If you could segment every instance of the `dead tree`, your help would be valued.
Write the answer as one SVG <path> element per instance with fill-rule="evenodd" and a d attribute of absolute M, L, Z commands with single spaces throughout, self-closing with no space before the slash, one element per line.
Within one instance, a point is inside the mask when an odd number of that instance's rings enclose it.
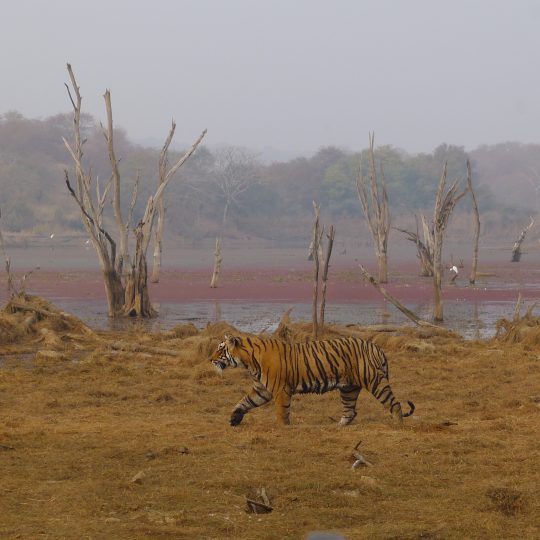
<path fill-rule="evenodd" d="M 322 278 L 322 286 L 319 319 L 319 327 L 322 332 L 324 329 L 325 317 L 326 297 L 329 265 L 332 252 L 335 235 L 335 230 L 333 225 L 330 225 L 330 229 L 326 236 L 327 237 L 327 241 L 324 259 Z"/>
<path fill-rule="evenodd" d="M 534 223 L 534 219 L 530 216 L 530 222 L 521 232 L 519 238 L 515 242 L 513 247 L 512 254 L 511 262 L 519 262 L 522 254 L 521 250 L 521 246 L 524 240 L 527 233 L 532 227 Z"/>
<path fill-rule="evenodd" d="M 214 265 L 212 277 L 210 287 L 215 288 L 217 287 L 217 285 L 221 269 L 222 258 L 221 253 L 221 248 L 222 236 L 218 236 L 220 237 L 216 237 L 215 245 L 214 258 Z"/>
<path fill-rule="evenodd" d="M 165 218 L 165 209 L 163 197 L 157 202 L 157 218 L 154 243 L 153 263 L 151 281 L 153 283 L 158 283 L 160 275 L 162 256 L 162 240 Z M 176 126 L 173 120 L 171 129 L 160 153 L 158 168 L 158 176 L 157 187 L 161 186 L 165 180 L 167 172 L 168 160 L 168 150 L 173 138 Z"/>
<path fill-rule="evenodd" d="M 369 187 L 368 181 L 364 175 L 361 166 L 359 168 L 356 181 L 358 194 L 364 215 L 371 233 L 374 242 L 374 246 L 378 264 L 379 283 L 386 283 L 388 279 L 387 258 L 387 247 L 390 228 L 390 216 L 388 204 L 388 200 L 383 169 L 381 163 L 378 176 L 374 152 L 374 134 L 369 134 Z"/>
<path fill-rule="evenodd" d="M 433 276 L 433 255 L 431 249 L 430 243 L 429 228 L 425 226 L 425 218 L 423 221 L 423 236 L 424 240 L 421 240 L 418 222 L 418 215 L 415 214 L 416 228 L 416 232 L 412 232 L 404 229 L 396 228 L 395 229 L 407 235 L 407 239 L 415 243 L 417 250 L 417 256 L 420 260 L 420 275 L 423 277 L 429 277 Z"/>
<path fill-rule="evenodd" d="M 230 208 L 233 204 L 237 204 L 242 194 L 249 189 L 259 181 L 259 167 L 256 157 L 251 153 L 244 149 L 236 147 L 228 147 L 216 152 L 213 176 L 213 184 L 224 201 L 220 232 L 216 238 L 216 246 L 214 254 L 214 267 L 210 287 L 217 288 L 221 267 L 222 257 L 221 252 L 223 236 Z"/>
<path fill-rule="evenodd" d="M 2 232 L 2 228 L 0 226 L 0 250 L 2 253 L 5 262 L 5 266 L 7 277 L 7 288 L 11 294 L 15 293 L 14 282 L 14 277 L 11 271 L 11 261 L 5 249 L 4 241 Z M 1 209 L 0 211 L 0 219 L 1 217 Z"/>
<path fill-rule="evenodd" d="M 135 238 L 135 253 L 131 260 L 128 251 L 128 234 L 131 229 L 131 220 L 136 200 L 137 182 L 135 184 L 127 219 L 123 217 L 120 196 L 121 177 L 114 149 L 114 135 L 110 94 L 107 90 L 104 96 L 107 114 L 107 126 L 104 130 L 111 167 L 111 176 L 102 192 L 97 181 L 94 189 L 91 168 L 85 169 L 83 163 L 83 149 L 84 141 L 81 136 L 81 111 L 82 97 L 70 64 L 67 67 L 71 84 L 66 86 L 73 109 L 74 140 L 71 144 L 64 138 L 64 143 L 74 161 L 76 183 L 74 188 L 71 184 L 68 169 L 64 171 L 67 188 L 79 207 L 83 224 L 96 250 L 104 280 L 107 299 L 109 316 L 131 316 L 150 317 L 156 314 L 150 302 L 148 293 L 146 256 L 151 236 L 156 208 L 162 199 L 165 188 L 178 170 L 197 148 L 206 134 L 205 129 L 189 150 L 171 167 L 164 171 L 163 180 L 148 200 L 143 217 L 133 231 Z M 103 215 L 109 191 L 112 195 L 112 208 L 117 230 L 116 240 L 104 226 Z M 174 133 L 174 122 L 168 137 Z"/>
<path fill-rule="evenodd" d="M 324 326 L 328 275 L 335 234 L 334 226 L 331 224 L 327 236 L 326 248 L 323 256 L 321 245 L 324 232 L 324 227 L 320 225 L 320 206 L 313 201 L 313 206 L 315 215 L 310 252 L 308 259 L 314 261 L 313 288 L 312 317 L 313 336 L 316 340 L 319 334 L 324 330 Z M 320 272 L 321 259 L 323 261 L 322 276 Z M 321 299 L 319 305 L 319 291 L 321 291 Z"/>
<path fill-rule="evenodd" d="M 447 171 L 447 163 L 445 163 L 443 169 L 440 179 L 435 202 L 432 226 L 429 236 L 433 246 L 433 278 L 434 306 L 433 317 L 435 321 L 443 321 L 443 310 L 441 290 L 442 276 L 442 251 L 444 232 L 448 224 L 451 213 L 457 203 L 467 193 L 467 188 L 457 195 L 458 181 L 456 180 L 445 194 Z"/>
<path fill-rule="evenodd" d="M 472 176 L 470 160 L 467 160 L 467 177 L 468 189 L 471 195 L 473 210 L 475 218 L 475 231 L 473 249 L 473 254 L 471 272 L 469 280 L 471 286 L 475 284 L 478 262 L 478 252 L 480 229 L 480 222 L 478 205 L 472 185 Z"/>
<path fill-rule="evenodd" d="M 313 201 L 313 205 L 315 216 L 312 238 L 312 255 L 314 263 L 313 286 L 312 311 L 312 328 L 313 338 L 317 340 L 319 327 L 318 324 L 318 313 L 317 315 L 319 288 L 319 269 L 320 263 L 319 252 L 319 248 L 322 235 L 322 231 L 320 229 L 320 206 Z"/>

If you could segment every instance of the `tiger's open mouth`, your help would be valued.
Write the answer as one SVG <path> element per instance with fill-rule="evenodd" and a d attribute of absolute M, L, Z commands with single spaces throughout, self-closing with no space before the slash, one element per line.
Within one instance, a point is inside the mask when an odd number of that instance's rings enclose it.
<path fill-rule="evenodd" d="M 226 368 L 226 364 L 222 361 L 220 360 L 214 360 L 216 361 L 212 361 L 212 363 L 216 370 L 220 373 Z"/>

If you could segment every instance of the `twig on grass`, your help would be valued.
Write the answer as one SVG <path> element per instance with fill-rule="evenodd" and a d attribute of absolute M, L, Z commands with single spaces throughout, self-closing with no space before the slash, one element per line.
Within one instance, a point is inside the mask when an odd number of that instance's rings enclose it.
<path fill-rule="evenodd" d="M 365 459 L 362 454 L 361 455 L 358 451 L 359 447 L 362 441 L 361 440 L 355 445 L 353 454 L 352 454 L 355 459 L 355 461 L 352 466 L 352 469 L 355 469 L 361 466 L 373 467 L 373 464 Z"/>

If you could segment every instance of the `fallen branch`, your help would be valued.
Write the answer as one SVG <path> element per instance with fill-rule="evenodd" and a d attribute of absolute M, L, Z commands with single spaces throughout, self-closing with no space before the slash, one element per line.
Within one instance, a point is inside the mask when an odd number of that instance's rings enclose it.
<path fill-rule="evenodd" d="M 398 332 L 403 330 L 403 325 L 392 325 L 382 324 L 366 325 L 366 326 L 354 324 L 347 324 L 346 327 L 351 328 L 358 331 L 371 331 L 385 333 L 389 333 Z"/>
<path fill-rule="evenodd" d="M 133 344 L 125 342 L 119 341 L 106 343 L 110 349 L 118 351 L 131 352 L 135 352 L 148 353 L 157 355 L 168 356 L 178 356 L 179 352 L 178 350 L 174 350 L 156 347 L 147 346 L 139 344 Z"/>
<path fill-rule="evenodd" d="M 246 497 L 247 509 L 248 513 L 263 514 L 272 512 L 273 508 L 265 504 Z"/>
<path fill-rule="evenodd" d="M 420 318 L 402 304 L 397 299 L 392 296 L 376 281 L 374 277 L 369 274 L 365 268 L 360 264 L 359 267 L 367 281 L 368 281 L 390 302 L 398 309 L 403 313 L 418 326 L 434 328 L 439 328 L 438 326 L 428 322 Z"/>
<path fill-rule="evenodd" d="M 353 457 L 354 457 L 356 461 L 352 464 L 352 469 L 355 469 L 361 466 L 373 467 L 373 464 L 365 459 L 358 451 L 361 441 L 359 441 L 354 448 Z"/>
<path fill-rule="evenodd" d="M 365 459 L 360 453 L 355 451 L 354 453 L 353 451 L 353 455 L 356 460 L 352 465 L 352 469 L 355 469 L 361 466 L 365 466 L 372 467 L 373 465 L 372 463 L 366 460 Z"/>
<path fill-rule="evenodd" d="M 45 317 L 51 317 L 64 318 L 66 315 L 68 318 L 71 316 L 60 313 L 55 313 L 45 309 L 25 304 L 12 300 L 9 302 L 9 306 L 12 311 L 20 310 L 23 311 L 28 311 L 33 312 Z"/>
<path fill-rule="evenodd" d="M 266 491 L 264 487 L 263 486 L 260 490 L 260 494 L 261 498 L 266 506 L 269 507 L 271 507 L 269 498 L 268 497 L 266 493 Z"/>

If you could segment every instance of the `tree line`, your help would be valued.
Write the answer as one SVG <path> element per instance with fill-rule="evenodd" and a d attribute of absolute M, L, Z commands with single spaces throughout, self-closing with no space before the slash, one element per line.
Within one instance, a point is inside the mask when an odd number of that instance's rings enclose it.
<path fill-rule="evenodd" d="M 354 152 L 330 146 L 321 148 L 312 157 L 300 157 L 284 162 L 264 163 L 253 151 L 232 147 L 211 150 L 203 145 L 178 172 L 179 178 L 167 188 L 166 211 L 167 234 L 180 235 L 195 245 L 207 239 L 212 241 L 223 234 L 242 237 L 249 236 L 303 242 L 310 234 L 313 200 L 320 202 L 324 212 L 337 222 L 362 217 L 357 194 L 356 180 L 360 168 L 367 175 L 369 166 L 368 148 Z M 485 225 L 483 235 L 497 234 L 511 226 L 520 228 L 524 213 L 535 214 L 540 200 L 540 146 L 506 143 L 501 145 L 483 146 L 467 154 L 463 147 L 442 144 L 429 153 L 412 155 L 391 146 L 375 147 L 376 160 L 383 164 L 387 191 L 393 215 L 408 216 L 430 207 L 435 196 L 442 165 L 447 162 L 449 178 L 466 179 L 466 163 L 469 158 L 478 183 L 477 196 L 481 202 Z M 0 203 L 3 230 L 37 234 L 49 232 L 83 232 L 78 210 L 71 202 L 63 180 L 63 170 L 72 165 L 61 137 L 69 138 L 74 126 L 71 114 L 61 114 L 43 119 L 29 119 L 16 112 L 8 112 L 0 116 Z M 156 170 L 161 149 L 141 146 L 132 142 L 125 131 L 115 128 L 115 149 L 122 172 L 122 200 L 128 204 L 134 184 L 141 177 L 138 201 L 133 210 L 135 223 L 142 218 L 145 210 L 144 203 L 155 189 Z M 81 134 L 86 139 L 84 161 L 92 166 L 94 176 L 106 182 L 111 173 L 106 144 L 99 121 L 84 113 L 81 118 Z M 238 186 L 240 192 L 233 194 L 227 187 L 224 177 L 224 162 L 227 158 L 237 177 L 249 173 L 251 180 Z M 169 159 L 174 163 L 184 152 L 171 150 Z M 366 234 L 365 224 L 358 224 L 358 235 Z M 463 211 L 470 212 L 470 203 L 464 201 Z"/>

